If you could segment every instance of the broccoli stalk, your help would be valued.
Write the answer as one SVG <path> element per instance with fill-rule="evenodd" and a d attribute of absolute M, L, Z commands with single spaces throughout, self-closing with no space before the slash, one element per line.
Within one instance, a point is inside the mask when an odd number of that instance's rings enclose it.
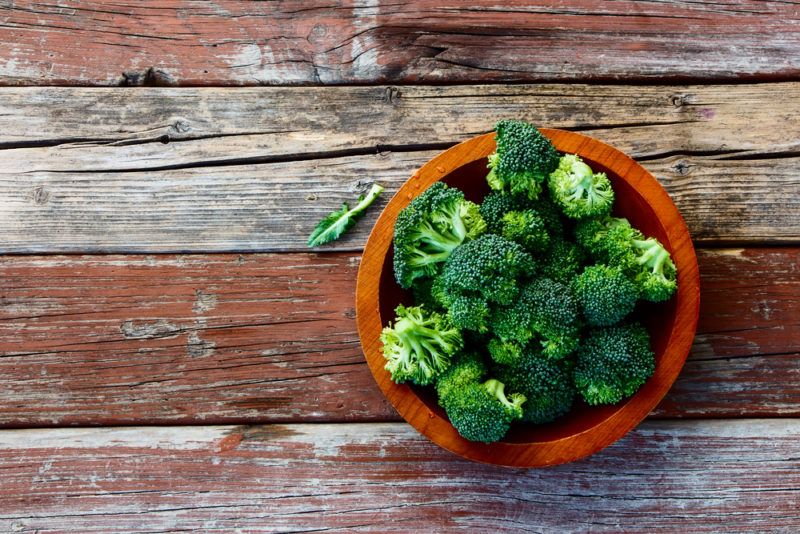
<path fill-rule="evenodd" d="M 399 383 L 410 381 L 418 385 L 429 385 L 449 367 L 452 356 L 463 347 L 463 339 L 459 330 L 453 326 L 447 318 L 435 312 L 429 312 L 421 307 L 406 307 L 399 305 L 396 309 L 396 321 L 383 329 L 381 336 L 384 355 L 387 361 L 385 369 L 390 372 L 393 381 Z"/>
<path fill-rule="evenodd" d="M 636 263 L 640 268 L 636 274 L 635 281 L 641 289 L 643 298 L 650 301 L 659 302 L 669 299 L 677 287 L 675 266 L 671 259 L 669 254 L 660 242 L 653 238 L 643 240 L 637 239 L 632 241 L 634 247 L 637 252 Z"/>

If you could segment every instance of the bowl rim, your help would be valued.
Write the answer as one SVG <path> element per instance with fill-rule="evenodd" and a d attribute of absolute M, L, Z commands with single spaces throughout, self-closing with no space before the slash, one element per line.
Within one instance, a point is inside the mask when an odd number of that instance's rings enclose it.
<path fill-rule="evenodd" d="M 560 152 L 592 154 L 591 160 L 603 156 L 602 164 L 635 189 L 654 211 L 668 238 L 678 273 L 675 318 L 664 353 L 654 374 L 640 391 L 647 390 L 649 395 L 637 394 L 621 403 L 618 409 L 586 430 L 551 441 L 476 443 L 461 438 L 446 418 L 431 411 L 407 384 L 394 384 L 384 367 L 385 361 L 381 350 L 380 335 L 382 328 L 379 304 L 379 285 L 388 250 L 392 243 L 394 223 L 399 212 L 428 187 L 463 166 L 486 157 L 495 150 L 494 132 L 477 136 L 456 145 L 432 158 L 410 177 L 389 201 L 375 223 L 364 249 L 357 277 L 356 294 L 356 319 L 360 342 L 373 377 L 383 393 L 403 418 L 419 432 L 441 447 L 470 460 L 498 465 L 521 467 L 539 467 L 570 462 L 591 455 L 616 441 L 639 424 L 663 398 L 680 373 L 692 345 L 699 316 L 700 283 L 697 259 L 688 229 L 676 206 L 658 181 L 643 167 L 621 151 L 596 139 L 571 131 L 541 128 L 541 132 L 552 140 Z"/>

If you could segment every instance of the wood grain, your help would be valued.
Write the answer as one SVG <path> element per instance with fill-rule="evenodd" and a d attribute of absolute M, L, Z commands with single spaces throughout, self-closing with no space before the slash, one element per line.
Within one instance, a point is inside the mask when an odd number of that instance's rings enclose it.
<path fill-rule="evenodd" d="M 324 250 L 359 250 L 386 199 L 421 165 L 451 143 L 489 129 L 499 116 L 522 116 L 546 124 L 581 129 L 641 159 L 673 196 L 697 242 L 795 243 L 800 237 L 800 186 L 795 178 L 800 127 L 800 83 L 717 87 L 580 87 L 559 86 L 403 88 L 387 102 L 384 88 L 141 89 L 128 93 L 98 89 L 4 89 L 0 101 L 0 145 L 4 163 L 0 170 L 0 252 L 171 252 L 305 250 L 305 241 L 316 221 L 378 180 L 389 189 L 351 234 Z"/>
<path fill-rule="evenodd" d="M 359 344 L 354 321 L 355 278 L 359 260 L 358 254 L 314 254 L 0 257 L 0 426 L 88 425 L 397 420 L 398 416 L 381 394 L 368 371 Z M 675 386 L 654 413 L 660 417 L 745 417 L 800 416 L 800 248 L 755 248 L 699 250 L 703 303 L 694 348 Z"/>
<path fill-rule="evenodd" d="M 0 495 L 0 528 L 5 532 L 163 532 L 168 531 L 257 532 L 333 530 L 389 532 L 538 532 L 542 531 L 651 532 L 664 528 L 706 532 L 796 532 L 800 526 L 800 460 L 798 456 L 799 420 L 746 419 L 729 421 L 646 422 L 618 443 L 589 459 L 544 470 L 504 469 L 462 461 L 432 444 L 405 424 L 370 424 L 106 428 L 98 429 L 11 430 L 0 431 L 0 462 L 4 490 Z"/>
<path fill-rule="evenodd" d="M 535 5 L 519 0 L 499 4 L 485 0 L 470 2 L 419 0 L 403 3 L 294 1 L 267 2 L 160 0 L 145 3 L 102 0 L 89 4 L 76 0 L 61 0 L 56 4 L 32 0 L 17 0 L 0 4 L 0 75 L 4 84 L 89 85 L 233 85 L 404 82 L 507 82 L 565 80 L 603 80 L 692 79 L 717 80 L 790 78 L 800 73 L 800 41 L 796 29 L 798 14 L 792 2 L 744 0 L 728 3 L 708 1 L 682 2 L 674 0 L 659 2 L 569 0 Z"/>

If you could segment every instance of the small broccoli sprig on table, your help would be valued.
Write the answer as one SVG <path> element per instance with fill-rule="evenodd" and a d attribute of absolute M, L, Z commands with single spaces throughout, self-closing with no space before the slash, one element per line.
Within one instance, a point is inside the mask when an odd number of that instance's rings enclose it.
<path fill-rule="evenodd" d="M 610 181 L 605 173 L 595 173 L 578 155 L 568 154 L 561 157 L 558 168 L 550 174 L 548 183 L 551 196 L 561 208 L 566 216 L 575 219 L 579 219 L 604 215 L 610 213 L 614 199 L 614 193 Z"/>
<path fill-rule="evenodd" d="M 350 209 L 347 203 L 343 204 L 341 209 L 333 212 L 320 221 L 309 237 L 307 243 L 308 247 L 314 247 L 322 245 L 337 239 L 353 226 L 384 189 L 380 184 L 373 184 L 369 192 L 365 195 L 359 196 L 357 204 L 354 208 Z"/>
<path fill-rule="evenodd" d="M 501 120 L 495 125 L 497 150 L 488 158 L 490 171 L 487 177 L 487 181 L 492 190 L 507 191 L 513 194 L 523 194 L 532 199 L 536 199 L 541 192 L 546 179 L 559 165 L 559 154 L 549 139 L 539 132 L 536 127 L 524 121 L 514 120 Z"/>
<path fill-rule="evenodd" d="M 447 187 L 443 182 L 437 182 L 416 198 L 398 215 L 394 230 L 394 269 L 397 282 L 402 288 L 409 288 L 416 279 L 435 275 L 453 251 L 464 242 L 479 236 L 486 231 L 486 225 L 476 204 L 466 200 L 461 190 Z"/>
<path fill-rule="evenodd" d="M 395 322 L 384 328 L 381 334 L 384 355 L 387 361 L 385 368 L 390 372 L 393 381 L 400 383 L 409 381 L 418 385 L 429 385 L 449 367 L 452 357 L 463 347 L 463 339 L 459 330 L 453 326 L 447 317 L 436 312 L 428 312 L 422 307 L 407 307 L 400 305 L 395 309 L 396 317 Z"/>
<path fill-rule="evenodd" d="M 589 405 L 605 404 L 614 404 L 636 392 L 645 381 L 653 375 L 655 368 L 655 357 L 649 345 L 649 337 L 644 327 L 637 323 L 630 325 L 591 329 L 582 341 L 577 351 L 577 362 L 574 374 L 575 386 Z"/>

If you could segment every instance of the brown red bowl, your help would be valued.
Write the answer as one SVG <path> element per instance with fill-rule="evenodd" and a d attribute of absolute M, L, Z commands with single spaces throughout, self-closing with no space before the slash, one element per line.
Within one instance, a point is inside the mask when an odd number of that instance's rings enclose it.
<path fill-rule="evenodd" d="M 379 338 L 381 330 L 394 316 L 394 309 L 399 303 L 410 304 L 410 295 L 396 284 L 393 274 L 391 243 L 396 216 L 414 197 L 439 180 L 463 190 L 468 199 L 478 202 L 489 192 L 485 181 L 487 156 L 495 150 L 494 133 L 472 138 L 436 156 L 410 178 L 386 206 L 375 225 L 365 247 L 358 275 L 356 298 L 357 322 L 361 343 L 370 369 L 378 385 L 403 418 L 421 433 L 442 447 L 470 460 L 508 466 L 535 467 L 570 462 L 597 452 L 620 438 L 643 420 L 665 395 L 678 376 L 690 349 L 698 321 L 700 292 L 697 260 L 688 230 L 679 212 L 665 191 L 651 174 L 625 154 L 597 140 L 577 133 L 551 129 L 541 129 L 560 152 L 579 154 L 595 171 L 605 171 L 611 180 L 616 194 L 614 214 L 626 218 L 646 235 L 656 237 L 670 251 L 678 273 L 678 291 L 667 303 L 641 305 L 632 313 L 648 328 L 656 358 L 656 372 L 635 395 L 616 405 L 594 407 L 578 402 L 569 414 L 547 425 L 515 424 L 502 441 L 490 444 L 471 442 L 462 438 L 449 422 L 432 388 L 420 388 L 392 382 L 387 372 Z"/>

